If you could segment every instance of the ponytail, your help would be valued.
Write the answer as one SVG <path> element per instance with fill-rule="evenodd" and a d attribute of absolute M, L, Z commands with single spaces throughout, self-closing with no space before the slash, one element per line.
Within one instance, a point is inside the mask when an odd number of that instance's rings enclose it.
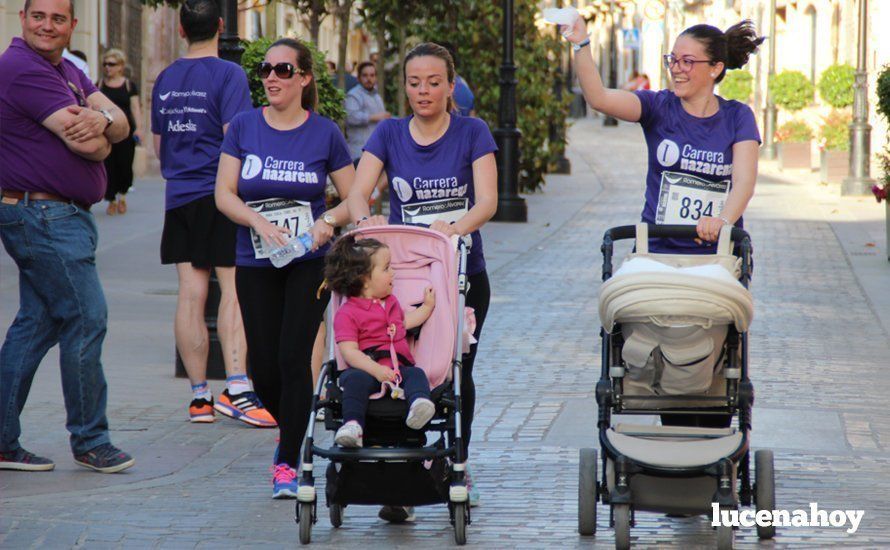
<path fill-rule="evenodd" d="M 301 104 L 304 109 L 315 112 L 318 104 L 318 95 L 316 81 L 314 74 L 313 67 L 312 53 L 306 45 L 296 39 L 290 38 L 283 38 L 274 42 L 268 49 L 279 46 L 285 46 L 293 49 L 296 53 L 296 66 L 301 74 L 308 75 L 312 77 L 308 85 L 303 88 L 301 100 Z"/>
<path fill-rule="evenodd" d="M 705 24 L 698 24 L 686 29 L 680 36 L 690 36 L 703 44 L 712 65 L 718 63 L 724 63 L 724 70 L 715 78 L 715 83 L 720 83 L 724 77 L 727 70 L 739 69 L 747 63 L 751 54 L 755 53 L 760 45 L 765 41 L 765 37 L 758 37 L 754 24 L 749 20 L 744 20 L 728 28 L 725 32 L 713 26 Z"/>

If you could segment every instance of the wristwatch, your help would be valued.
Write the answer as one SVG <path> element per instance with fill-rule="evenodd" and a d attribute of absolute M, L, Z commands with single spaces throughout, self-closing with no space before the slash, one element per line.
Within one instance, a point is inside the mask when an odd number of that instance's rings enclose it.
<path fill-rule="evenodd" d="M 102 109 L 98 111 L 103 115 L 107 122 L 106 128 L 110 126 L 114 123 L 114 119 L 110 112 L 106 109 Z"/>
<path fill-rule="evenodd" d="M 336 227 L 336 219 L 331 213 L 327 212 L 322 216 L 322 220 L 326 223 L 332 227 Z"/>
<path fill-rule="evenodd" d="M 580 43 L 576 44 L 573 44 L 573 51 L 577 52 L 586 46 L 590 45 L 590 40 L 589 35 L 585 40 Z"/>

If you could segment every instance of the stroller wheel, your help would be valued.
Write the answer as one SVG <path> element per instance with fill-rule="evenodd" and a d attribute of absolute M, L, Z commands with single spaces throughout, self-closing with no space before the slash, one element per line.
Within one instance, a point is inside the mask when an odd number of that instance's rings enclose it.
<path fill-rule="evenodd" d="M 335 528 L 339 528 L 342 524 L 343 514 L 343 506 L 339 504 L 331 504 L 329 508 L 329 513 L 330 521 L 331 525 Z"/>
<path fill-rule="evenodd" d="M 626 504 L 616 504 L 613 508 L 616 550 L 630 550 L 630 528 L 631 516 L 630 505 Z"/>
<path fill-rule="evenodd" d="M 299 539 L 301 544 L 308 544 L 311 542 L 312 518 L 312 511 L 313 503 L 301 502 L 298 504 L 299 508 Z"/>
<path fill-rule="evenodd" d="M 579 463 L 578 522 L 578 531 L 580 535 L 587 536 L 594 535 L 596 531 L 597 510 L 596 506 L 598 497 L 597 486 L 597 450 L 586 448 L 580 450 Z"/>
<path fill-rule="evenodd" d="M 455 543 L 459 546 L 465 545 L 467 540 L 466 531 L 466 527 L 468 522 L 467 511 L 468 503 L 458 503 L 453 504 L 454 522 L 454 527 Z"/>
<path fill-rule="evenodd" d="M 732 550 L 734 542 L 733 526 L 721 525 L 717 529 L 717 550 Z"/>
<path fill-rule="evenodd" d="M 775 509 L 775 490 L 774 461 L 773 452 L 770 450 L 759 450 L 755 452 L 755 504 L 756 510 L 771 510 Z M 763 526 L 757 525 L 757 531 L 759 539 L 770 539 L 774 537 L 775 533 L 775 525 Z"/>

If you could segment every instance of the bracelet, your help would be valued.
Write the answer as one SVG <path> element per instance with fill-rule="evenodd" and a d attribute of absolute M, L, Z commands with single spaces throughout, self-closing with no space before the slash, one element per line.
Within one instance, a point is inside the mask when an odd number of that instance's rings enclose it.
<path fill-rule="evenodd" d="M 724 222 L 724 225 L 732 225 L 732 224 L 726 217 L 720 216 L 717 218 Z"/>
<path fill-rule="evenodd" d="M 368 216 L 363 216 L 362 218 L 358 219 L 355 223 L 355 225 L 357 225 L 363 221 L 367 220 L 368 218 Z"/>
<path fill-rule="evenodd" d="M 589 35 L 585 40 L 580 43 L 576 44 L 573 45 L 573 51 L 576 52 L 580 51 L 583 48 L 590 45 L 590 40 Z"/>

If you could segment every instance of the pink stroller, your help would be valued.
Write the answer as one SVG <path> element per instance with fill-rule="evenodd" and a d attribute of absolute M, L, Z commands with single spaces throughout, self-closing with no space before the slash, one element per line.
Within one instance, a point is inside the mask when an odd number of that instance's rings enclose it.
<path fill-rule="evenodd" d="M 385 396 L 371 401 L 368 406 L 363 448 L 320 447 L 315 444 L 316 411 L 325 409 L 325 429 L 335 431 L 342 425 L 341 391 L 338 385 L 339 372 L 347 368 L 334 344 L 332 318 L 344 299 L 334 293 L 329 309 L 328 338 L 331 359 L 324 364 L 313 396 L 313 407 L 303 451 L 302 471 L 296 509 L 301 544 L 310 543 L 312 526 L 317 520 L 317 500 L 314 482 L 313 460 L 316 455 L 328 459 L 326 497 L 331 523 L 335 528 L 341 526 L 343 509 L 349 504 L 412 506 L 448 503 L 457 545 L 466 544 L 466 527 L 470 521 L 460 414 L 461 407 L 460 384 L 462 354 L 468 344 L 464 311 L 467 283 L 465 271 L 467 248 L 463 240 L 449 238 L 438 232 L 419 227 L 390 225 L 357 230 L 362 236 L 379 240 L 389 247 L 395 272 L 394 293 L 406 311 L 421 304 L 425 287 L 432 286 L 438 298 L 433 314 L 422 326 L 409 332 L 413 357 L 428 377 L 436 410 L 433 420 L 422 430 L 409 429 L 404 422 L 407 412 L 406 400 Z M 440 436 L 428 445 L 427 432 L 438 432 Z M 362 350 L 373 356 L 379 350 Z M 321 397 L 323 387 L 327 397 Z"/>

